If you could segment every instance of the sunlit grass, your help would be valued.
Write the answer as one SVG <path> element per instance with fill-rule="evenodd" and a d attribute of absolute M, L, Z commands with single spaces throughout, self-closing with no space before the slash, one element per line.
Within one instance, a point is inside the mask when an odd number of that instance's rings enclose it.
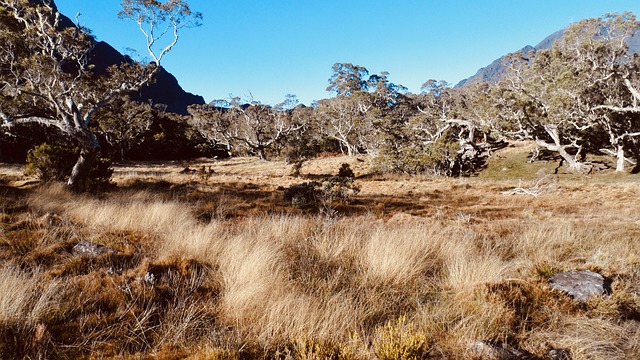
<path fill-rule="evenodd" d="M 213 176 L 204 182 L 172 175 L 171 183 L 145 189 L 125 187 L 100 196 L 77 195 L 55 185 L 31 190 L 25 199 L 13 193 L 0 194 L 12 207 L 1 208 L 0 255 L 0 350 L 32 357 L 108 357 L 153 354 L 158 357 L 245 358 L 323 358 L 365 359 L 413 354 L 443 358 L 478 358 L 474 345 L 480 342 L 505 343 L 544 359 L 550 349 L 564 349 L 575 359 L 610 358 L 637 358 L 640 354 L 640 284 L 640 217 L 635 203 L 640 190 L 635 182 L 561 179 L 555 192 L 536 197 L 503 193 L 519 183 L 513 180 L 412 178 L 358 179 L 364 191 L 336 218 L 290 210 L 279 199 L 278 180 L 286 166 L 279 164 L 271 174 L 263 164 L 237 160 L 225 176 L 222 163 L 216 171 L 221 177 L 233 176 L 237 185 L 227 186 Z M 612 281 L 613 294 L 581 305 L 545 285 L 548 277 L 559 270 L 596 270 Z M 74 255 L 73 246 L 83 239 L 112 249 L 95 257 Z M 331 166 L 313 162 L 303 170 L 327 173 L 343 159 L 332 159 Z M 282 183 L 301 181 L 286 177 Z M 256 168 L 263 172 L 250 176 Z"/>

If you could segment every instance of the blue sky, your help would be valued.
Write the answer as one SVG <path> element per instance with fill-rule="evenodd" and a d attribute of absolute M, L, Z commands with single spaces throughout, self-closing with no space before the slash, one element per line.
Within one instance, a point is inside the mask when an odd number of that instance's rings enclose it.
<path fill-rule="evenodd" d="M 600 16 L 606 13 L 629 11 L 640 14 L 640 3 L 636 0 L 437 0 L 244 0 L 189 0 L 191 8 L 204 14 L 203 26 L 183 31 L 177 47 L 167 55 L 162 66 L 175 75 L 185 90 L 204 96 L 206 101 L 228 98 L 230 94 L 245 98 L 249 96 L 264 103 L 275 104 L 284 100 L 286 94 L 296 94 L 304 104 L 331 96 L 325 91 L 332 66 L 335 62 L 351 63 L 364 66 L 372 73 L 387 71 L 392 82 L 406 86 L 411 92 L 418 93 L 421 85 L 428 79 L 445 80 L 454 84 L 501 56 L 527 45 L 535 45 L 548 35 L 580 19 Z M 96 37 L 109 43 L 121 52 L 133 47 L 144 57 L 145 44 L 135 22 L 117 18 L 120 0 L 56 0 L 59 10 L 72 19 L 80 12 L 80 23 L 91 29 Z"/>

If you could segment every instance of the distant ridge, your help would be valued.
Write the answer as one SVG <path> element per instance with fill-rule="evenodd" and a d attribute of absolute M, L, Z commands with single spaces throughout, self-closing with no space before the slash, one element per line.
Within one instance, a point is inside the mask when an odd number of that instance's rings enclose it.
<path fill-rule="evenodd" d="M 458 88 L 477 81 L 495 83 L 500 80 L 506 71 L 506 67 L 504 61 L 507 55 L 504 55 L 485 67 L 481 68 L 472 76 L 459 82 L 455 87 Z M 519 50 L 524 55 L 528 54 L 531 51 L 535 52 L 541 50 L 550 49 L 557 40 L 561 39 L 566 29 L 565 28 L 551 34 L 535 46 L 528 45 Z M 626 41 L 629 46 L 629 53 L 634 54 L 640 53 L 640 33 L 637 33 Z"/>

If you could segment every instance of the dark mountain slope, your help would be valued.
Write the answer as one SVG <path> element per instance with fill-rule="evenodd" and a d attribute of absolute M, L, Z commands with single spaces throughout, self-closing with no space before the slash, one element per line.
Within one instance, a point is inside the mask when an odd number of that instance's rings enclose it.
<path fill-rule="evenodd" d="M 132 95 L 134 99 L 144 102 L 150 102 L 154 104 L 163 104 L 167 105 L 166 111 L 186 115 L 188 106 L 192 104 L 204 104 L 205 102 L 202 96 L 192 94 L 183 90 L 174 76 L 161 67 L 153 83 L 150 85 L 141 89 L 136 93 Z M 128 56 L 123 55 L 106 42 L 97 42 L 90 61 L 96 66 L 97 71 L 105 71 L 109 66 L 131 60 Z"/>

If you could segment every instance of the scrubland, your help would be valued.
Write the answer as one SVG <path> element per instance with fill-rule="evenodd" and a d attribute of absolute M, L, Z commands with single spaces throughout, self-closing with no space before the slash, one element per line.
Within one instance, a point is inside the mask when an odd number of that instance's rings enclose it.
<path fill-rule="evenodd" d="M 557 162 L 526 163 L 526 144 L 497 153 L 486 170 L 477 177 L 457 179 L 379 175 L 371 173 L 368 157 L 330 157 L 311 160 L 302 168 L 303 178 L 290 177 L 290 165 L 247 158 L 171 163 L 122 164 L 116 168 L 113 191 L 91 195 L 70 193 L 61 184 L 41 185 L 20 175 L 19 169 L 3 166 L 0 170 L 0 348 L 1 358 L 318 359 L 469 359 L 496 358 L 496 349 L 511 347 L 534 359 L 548 359 L 553 350 L 572 359 L 627 359 L 640 357 L 640 183 L 636 175 L 605 172 L 587 175 L 553 174 Z M 350 199 L 332 204 L 335 214 L 296 207 L 283 198 L 283 188 L 332 174 L 344 163 L 350 163 L 361 191 Z M 547 286 L 548 278 L 559 270 L 596 270 L 611 282 L 611 293 L 580 303 Z M 529 189 L 544 175 L 554 180 L 535 196 L 511 191 L 516 188 Z M 82 241 L 103 246 L 97 255 L 78 254 L 73 248 Z"/>

